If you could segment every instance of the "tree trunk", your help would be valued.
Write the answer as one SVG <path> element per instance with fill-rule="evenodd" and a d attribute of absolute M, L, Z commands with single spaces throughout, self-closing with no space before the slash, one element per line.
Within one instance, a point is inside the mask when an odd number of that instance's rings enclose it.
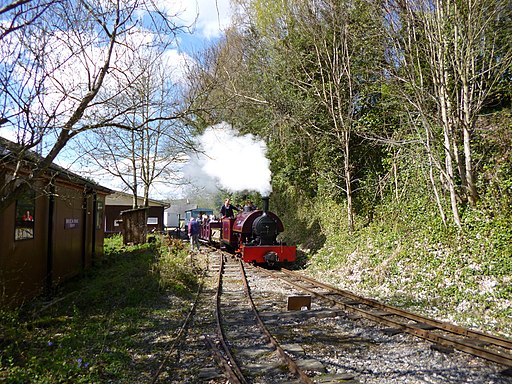
<path fill-rule="evenodd" d="M 459 213 L 457 202 L 457 195 L 455 186 L 454 181 L 453 162 L 450 143 L 450 136 L 449 127 L 445 126 L 443 130 L 444 134 L 445 156 L 445 165 L 446 179 L 448 186 L 453 217 L 454 221 L 459 228 L 461 227 L 461 223 Z"/>
<path fill-rule="evenodd" d="M 349 133 L 344 131 L 344 165 L 345 183 L 347 202 L 347 220 L 349 231 L 352 232 L 354 231 L 354 223 L 353 202 L 353 198 L 351 172 L 350 156 Z"/>
<path fill-rule="evenodd" d="M 442 38 L 440 42 L 431 41 L 437 49 L 437 56 L 432 57 L 432 67 L 438 82 L 437 90 L 441 115 L 441 120 L 443 128 L 445 161 L 445 167 L 452 211 L 453 218 L 456 225 L 460 228 L 461 224 L 457 200 L 457 192 L 455 186 L 453 164 L 452 144 L 454 140 L 454 131 L 453 122 L 451 118 L 452 108 L 448 92 L 448 86 L 450 79 L 450 75 L 447 69 L 448 42 L 443 33 L 445 18 L 444 9 L 438 0 L 436 7 L 436 15 L 437 19 L 433 29 L 436 30 L 437 35 Z"/>
<path fill-rule="evenodd" d="M 432 151 L 430 143 L 430 139 L 431 135 L 428 129 L 426 127 L 426 144 L 428 157 L 429 173 L 429 179 L 434 193 L 435 199 L 442 221 L 445 226 L 446 224 L 446 215 L 442 203 L 440 196 L 437 189 L 434 174 L 434 164 Z"/>
<path fill-rule="evenodd" d="M 464 142 L 465 162 L 466 178 L 468 193 L 468 198 L 471 206 L 476 206 L 478 199 L 478 195 L 474 175 L 472 163 L 472 158 L 470 145 L 470 141 L 471 135 L 469 130 L 465 126 L 463 130 L 464 136 Z"/>
<path fill-rule="evenodd" d="M 471 118 L 470 103 L 472 103 L 472 96 L 466 79 L 463 79 L 463 111 L 464 115 L 463 120 L 463 142 L 465 162 L 465 184 L 464 184 L 470 205 L 475 207 L 478 199 L 478 195 L 476 187 L 472 162 L 471 140 L 472 124 Z"/>

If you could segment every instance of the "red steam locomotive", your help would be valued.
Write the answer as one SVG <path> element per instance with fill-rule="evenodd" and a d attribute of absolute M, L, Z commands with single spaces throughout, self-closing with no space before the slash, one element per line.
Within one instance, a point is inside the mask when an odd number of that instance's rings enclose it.
<path fill-rule="evenodd" d="M 269 197 L 263 197 L 263 210 L 258 209 L 251 211 L 238 213 L 235 218 L 223 218 L 222 221 L 211 221 L 201 223 L 201 228 L 199 236 L 200 239 L 209 243 L 217 243 L 223 248 L 238 255 L 244 262 L 274 266 L 296 261 L 296 246 L 289 246 L 278 241 L 276 236 L 284 230 L 282 222 L 278 216 L 269 210 Z"/>

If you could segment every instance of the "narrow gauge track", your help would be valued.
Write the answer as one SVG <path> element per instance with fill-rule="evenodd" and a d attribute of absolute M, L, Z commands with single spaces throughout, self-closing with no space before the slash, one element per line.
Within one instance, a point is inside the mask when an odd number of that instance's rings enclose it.
<path fill-rule="evenodd" d="M 428 318 L 388 305 L 352 293 L 315 280 L 295 272 L 283 268 L 279 271 L 269 271 L 262 268 L 257 268 L 260 272 L 283 281 L 289 285 L 304 292 L 307 292 L 328 302 L 332 305 L 356 313 L 360 316 L 391 327 L 387 330 L 389 334 L 405 332 L 430 341 L 444 348 L 454 348 L 505 366 L 512 367 L 512 340 L 472 330 L 448 323 Z M 510 372 L 510 368 L 503 371 Z"/>
<path fill-rule="evenodd" d="M 291 357 L 287 355 L 265 326 L 258 313 L 250 293 L 243 263 L 229 255 L 221 253 L 218 274 L 218 283 L 216 299 L 217 343 L 207 337 L 207 341 L 216 359 L 231 383 L 247 383 L 251 382 L 264 383 L 286 382 L 293 383 L 314 383 Z"/>

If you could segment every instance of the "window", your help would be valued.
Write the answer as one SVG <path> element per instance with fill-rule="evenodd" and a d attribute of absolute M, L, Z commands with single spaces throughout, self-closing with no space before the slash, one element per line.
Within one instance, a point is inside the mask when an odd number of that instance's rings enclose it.
<path fill-rule="evenodd" d="M 102 201 L 97 201 L 96 221 L 96 229 L 98 230 L 102 229 L 103 223 L 103 216 L 104 212 L 103 208 L 104 206 Z"/>
<path fill-rule="evenodd" d="M 16 201 L 15 235 L 15 240 L 21 240 L 32 239 L 34 238 L 35 208 L 35 191 L 31 191 L 26 193 Z"/>
<path fill-rule="evenodd" d="M 158 223 L 158 217 L 148 217 L 147 220 L 147 224 L 150 225 L 157 225 Z"/>

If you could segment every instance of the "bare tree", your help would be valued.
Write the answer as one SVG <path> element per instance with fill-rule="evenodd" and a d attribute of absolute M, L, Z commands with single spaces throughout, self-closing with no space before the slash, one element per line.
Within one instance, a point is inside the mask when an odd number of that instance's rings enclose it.
<path fill-rule="evenodd" d="M 507 2 L 496 0 L 447 1 L 443 0 L 386 1 L 387 17 L 392 34 L 391 41 L 395 48 L 390 58 L 396 78 L 403 83 L 403 94 L 419 115 L 419 119 L 425 127 L 425 141 L 431 165 L 436 166 L 440 180 L 449 193 L 453 220 L 457 226 L 461 226 L 459 204 L 468 201 L 472 205 L 476 204 L 478 197 L 471 144 L 479 114 L 497 83 L 512 63 L 512 48 L 509 41 L 503 40 L 503 26 L 508 25 L 510 31 L 511 9 Z"/>
<path fill-rule="evenodd" d="M 185 160 L 185 154 L 193 145 L 190 141 L 190 135 L 182 120 L 187 110 L 180 101 L 179 87 L 172 79 L 172 67 L 164 62 L 161 57 L 153 55 L 147 51 L 135 63 L 137 77 L 132 79 L 128 72 L 119 87 L 123 88 L 125 82 L 131 84 L 129 91 L 109 100 L 110 110 L 130 111 L 124 115 L 123 122 L 132 129 L 116 130 L 109 127 L 96 130 L 87 135 L 87 140 L 82 140 L 79 144 L 83 152 L 88 154 L 81 161 L 94 161 L 100 169 L 94 169 L 95 174 L 101 169 L 122 181 L 124 188 L 130 191 L 133 196 L 133 208 L 138 207 L 138 197 L 141 192 L 144 198 L 143 205 L 148 206 L 150 188 L 157 182 L 169 183 L 178 178 L 172 174 Z M 157 118 L 165 113 L 168 117 L 164 120 Z"/>
<path fill-rule="evenodd" d="M 20 29 L 22 29 L 37 21 L 38 18 L 51 6 L 61 0 L 14 0 L 0 8 L 0 20 L 5 18 L 5 22 L 0 24 L 0 41 L 2 41 L 7 35 Z"/>
<path fill-rule="evenodd" d="M 48 6 L 35 18 L 4 35 L 0 49 L 0 116 L 4 124 L 0 126 L 4 133 L 16 137 L 16 141 L 23 146 L 18 157 L 20 165 L 25 151 L 38 148 L 42 156 L 28 173 L 14 172 L 0 187 L 0 213 L 8 206 L 36 180 L 43 175 L 45 171 L 71 139 L 84 132 L 102 127 L 107 127 L 132 130 L 133 126 L 127 124 L 123 116 L 131 110 L 109 109 L 109 103 L 113 98 L 130 90 L 133 84 L 128 83 L 112 92 L 117 79 L 130 72 L 134 78 L 140 77 L 144 72 L 135 73 L 132 60 L 137 51 L 158 47 L 163 50 L 167 47 L 180 27 L 172 23 L 174 15 L 168 15 L 156 7 L 154 2 L 145 0 L 136 2 L 125 0 L 104 3 L 62 0 L 44 3 Z M 13 21 L 21 11 L 18 6 L 4 11 L 4 17 Z M 159 115 L 152 116 L 150 121 L 173 119 L 161 111 Z M 136 128 L 143 127 L 147 122 L 139 121 Z"/>

